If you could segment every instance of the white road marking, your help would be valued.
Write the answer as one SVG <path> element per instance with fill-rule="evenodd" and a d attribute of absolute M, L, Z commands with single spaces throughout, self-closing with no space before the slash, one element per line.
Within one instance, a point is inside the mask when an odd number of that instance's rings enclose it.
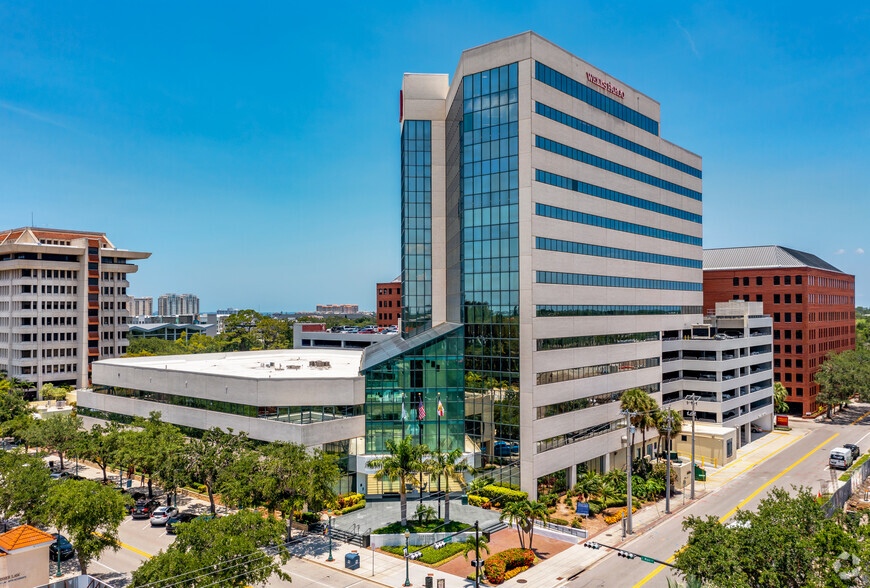
<path fill-rule="evenodd" d="M 150 528 L 151 528 L 150 522 L 149 524 L 142 528 L 142 530 L 144 530 Z"/>
<path fill-rule="evenodd" d="M 330 584 L 325 584 L 314 579 L 306 576 L 300 573 L 295 571 L 290 572 L 291 577 L 293 576 L 297 576 L 304 579 L 319 585 L 321 586 L 325 586 L 328 588 L 333 588 L 334 585 Z"/>
<path fill-rule="evenodd" d="M 870 432 L 869 432 L 866 434 L 858 440 L 855 444 L 856 446 L 857 444 L 860 448 L 860 442 L 862 441 L 869 436 L 870 436 Z"/>
<path fill-rule="evenodd" d="M 114 573 L 119 574 L 125 574 L 122 572 L 120 572 L 108 566 L 97 560 L 93 563 L 95 563 L 105 568 Z"/>

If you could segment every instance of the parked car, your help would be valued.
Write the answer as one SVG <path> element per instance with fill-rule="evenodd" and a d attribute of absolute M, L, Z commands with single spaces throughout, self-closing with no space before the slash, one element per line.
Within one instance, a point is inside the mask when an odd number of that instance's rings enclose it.
<path fill-rule="evenodd" d="M 155 509 L 151 514 L 150 521 L 151 526 L 161 526 L 166 524 L 170 518 L 178 514 L 178 509 L 171 506 L 162 506 Z"/>
<path fill-rule="evenodd" d="M 60 550 L 60 559 L 65 560 L 74 556 L 75 550 L 69 541 L 63 536 L 57 533 L 54 533 L 55 541 L 49 545 L 49 552 L 51 561 L 57 561 L 58 557 L 58 546 Z"/>
<path fill-rule="evenodd" d="M 174 516 L 170 517 L 166 523 L 165 528 L 167 534 L 176 534 L 178 525 L 191 522 L 199 517 L 195 514 L 187 512 L 180 513 L 176 512 Z"/>
<path fill-rule="evenodd" d="M 837 468 L 845 470 L 849 468 L 853 462 L 853 459 L 851 450 L 844 447 L 839 447 L 831 450 L 829 460 L 829 466 L 833 469 Z"/>
<path fill-rule="evenodd" d="M 153 499 L 151 500 L 142 500 L 136 503 L 132 509 L 131 515 L 133 519 L 143 519 L 150 518 L 151 515 L 160 505 L 159 501 Z"/>
<path fill-rule="evenodd" d="M 843 447 L 850 450 L 852 455 L 853 461 L 858 459 L 861 453 L 860 449 L 857 445 L 853 444 L 843 444 Z"/>
<path fill-rule="evenodd" d="M 64 471 L 60 472 L 56 472 L 49 475 L 52 480 L 64 480 L 68 479 L 75 480 L 84 480 L 85 478 L 81 476 L 69 472 Z"/>

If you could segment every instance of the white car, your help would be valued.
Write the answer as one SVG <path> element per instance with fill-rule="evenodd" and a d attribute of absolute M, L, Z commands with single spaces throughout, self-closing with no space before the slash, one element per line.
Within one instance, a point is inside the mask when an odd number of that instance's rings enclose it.
<path fill-rule="evenodd" d="M 155 509 L 150 518 L 150 524 L 153 526 L 162 526 L 166 524 L 169 519 L 178 514 L 178 509 L 170 506 L 162 506 L 156 509 Z"/>

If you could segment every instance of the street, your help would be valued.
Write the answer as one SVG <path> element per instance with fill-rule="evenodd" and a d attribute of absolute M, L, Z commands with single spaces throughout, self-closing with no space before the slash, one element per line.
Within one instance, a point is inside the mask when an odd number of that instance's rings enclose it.
<path fill-rule="evenodd" d="M 865 453 L 870 446 L 870 405 L 854 404 L 836 415 L 833 424 L 820 424 L 792 420 L 792 426 L 812 428 L 811 432 L 727 484 L 714 490 L 690 506 L 623 546 L 627 550 L 664 561 L 673 561 L 674 554 L 685 542 L 687 535 L 682 529 L 682 520 L 689 515 L 705 517 L 711 515 L 727 520 L 739 509 L 754 509 L 772 487 L 780 487 L 790 490 L 792 486 L 808 486 L 817 494 L 823 484 L 831 480 L 831 473 L 827 465 L 830 450 L 845 443 L 857 443 Z M 604 558 L 565 584 L 571 587 L 666 587 L 668 577 L 682 579 L 664 566 L 642 562 L 639 558 L 630 560 L 617 557 L 614 552 Z"/>

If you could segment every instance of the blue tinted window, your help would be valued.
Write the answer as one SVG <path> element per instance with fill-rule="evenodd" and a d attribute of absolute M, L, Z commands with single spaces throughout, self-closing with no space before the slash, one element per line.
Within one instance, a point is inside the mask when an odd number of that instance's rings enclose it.
<path fill-rule="evenodd" d="M 536 202 L 536 214 L 544 217 L 620 231 L 661 239 L 694 245 L 701 246 L 703 242 L 701 238 L 613 219 L 607 218 L 543 204 Z"/>
<path fill-rule="evenodd" d="M 691 212 L 661 204 L 594 185 L 541 170 L 536 170 L 536 181 L 620 203 L 644 209 L 697 223 L 702 223 L 702 216 Z"/>
<path fill-rule="evenodd" d="M 700 201 L 702 197 L 701 193 L 614 162 L 548 139 L 540 136 L 536 136 L 536 147 L 552 152 L 589 165 L 663 189 Z"/>
<path fill-rule="evenodd" d="M 540 237 L 536 237 L 536 248 L 544 250 L 603 257 L 643 262 L 694 268 L 702 268 L 701 260 L 690 259 L 679 257 L 663 255 L 646 252 L 622 249 L 554 239 Z"/>
<path fill-rule="evenodd" d="M 658 122 L 626 106 L 551 68 L 536 61 L 535 66 L 535 75 L 536 79 L 560 91 L 585 102 L 590 105 L 655 135 L 659 135 L 659 127 Z"/>
<path fill-rule="evenodd" d="M 692 291 L 702 291 L 702 283 L 667 280 L 662 280 L 616 276 L 581 274 L 557 272 L 536 271 L 536 283 L 587 286 L 630 288 L 665 290 Z"/>
<path fill-rule="evenodd" d="M 562 112 L 539 102 L 536 102 L 536 113 L 555 121 L 608 142 L 693 176 L 700 179 L 702 175 L 701 170 L 669 157 L 636 143 Z"/>
<path fill-rule="evenodd" d="M 401 239 L 402 282 L 404 286 L 402 293 L 402 316 L 403 336 L 411 335 L 431 325 L 431 166 L 431 122 L 427 120 L 404 120 L 402 127 L 401 143 L 402 147 L 401 162 L 402 166 Z"/>
<path fill-rule="evenodd" d="M 536 316 L 543 317 L 588 316 L 621 316 L 701 314 L 701 306 L 667 306 L 645 305 L 536 305 Z"/>

